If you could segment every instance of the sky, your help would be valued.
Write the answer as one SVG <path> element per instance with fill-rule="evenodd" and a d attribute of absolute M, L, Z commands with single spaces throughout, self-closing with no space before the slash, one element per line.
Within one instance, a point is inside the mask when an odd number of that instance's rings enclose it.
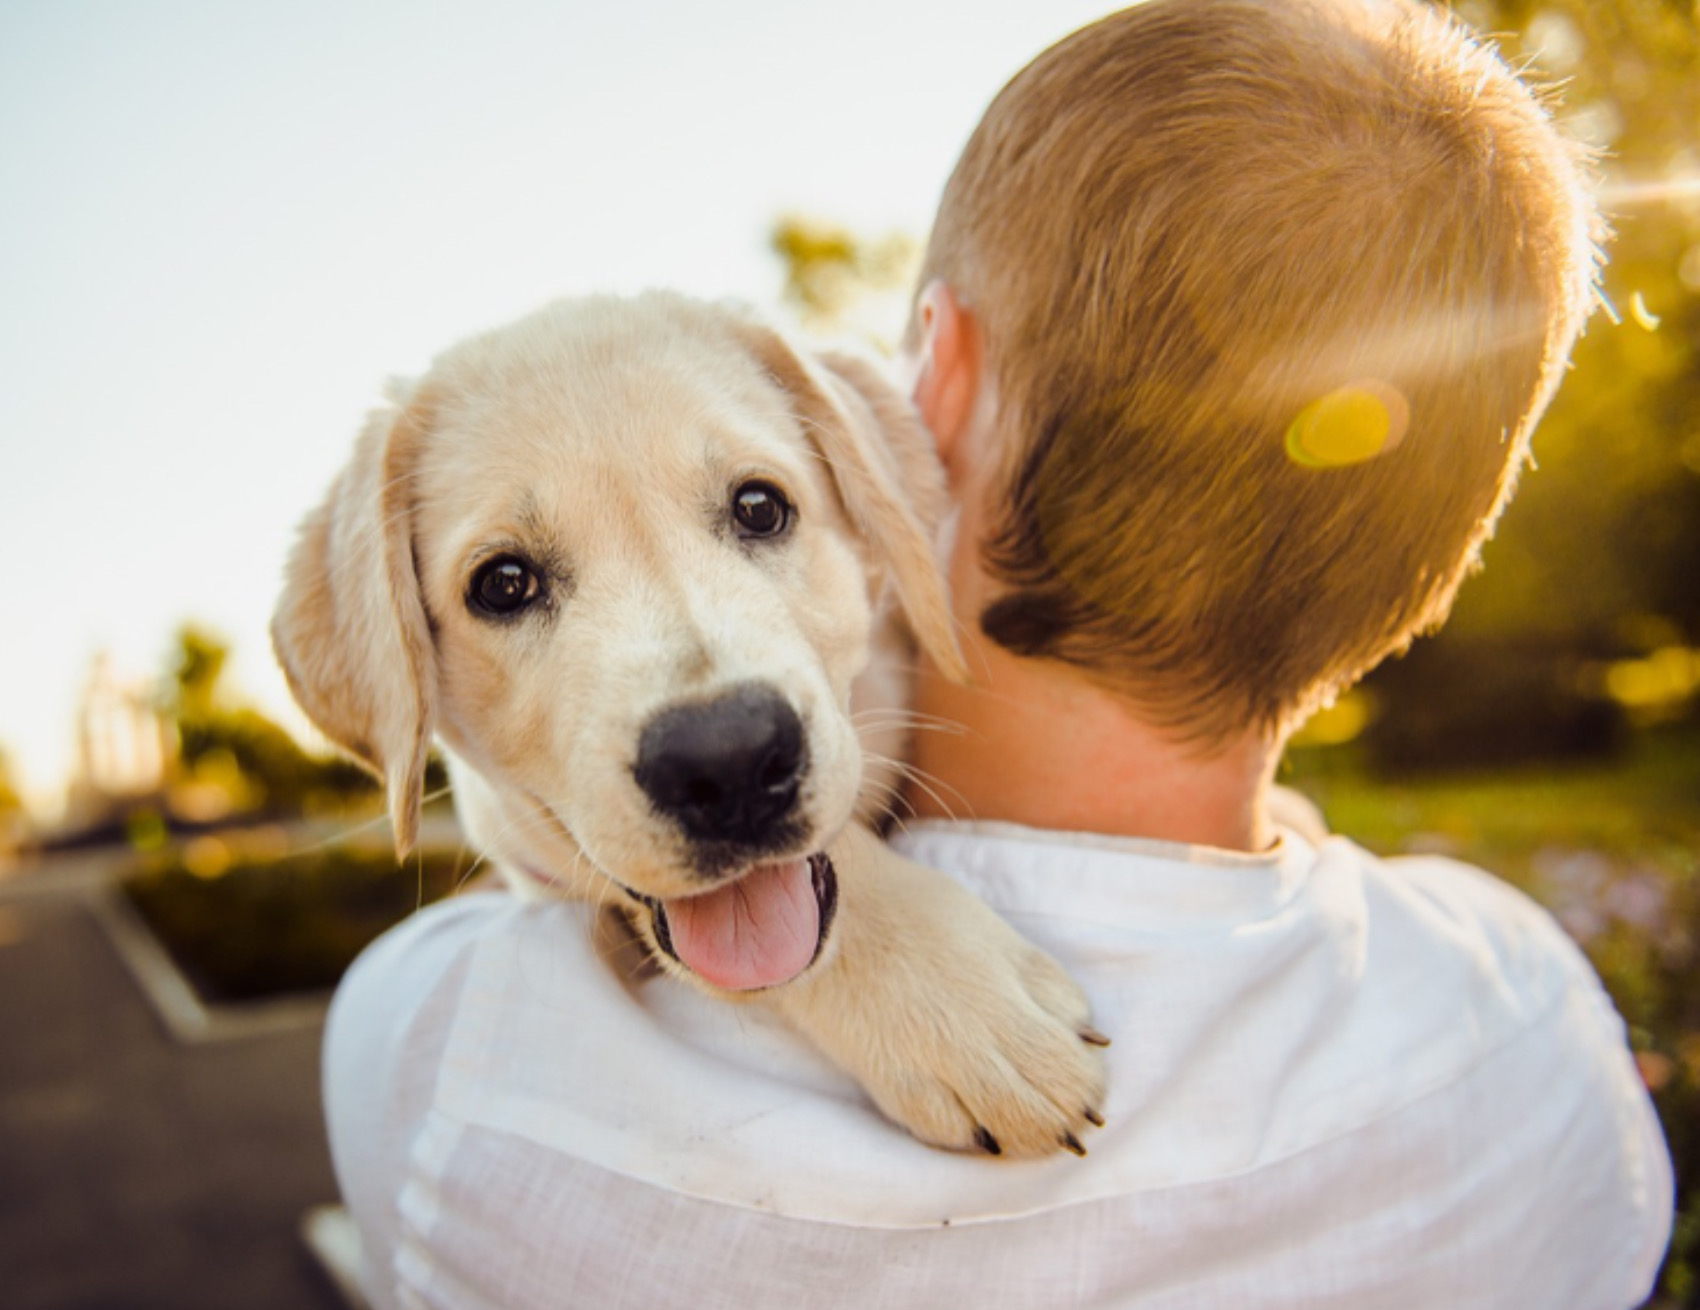
<path fill-rule="evenodd" d="M 97 651 L 136 677 L 162 670 L 178 625 L 193 618 L 232 640 L 238 691 L 297 728 L 265 634 L 294 525 L 324 492 L 386 377 L 420 372 L 440 348 L 559 296 L 663 286 L 775 307 L 783 275 L 765 240 L 779 214 L 800 211 L 870 234 L 925 231 L 944 178 L 983 107 L 1012 73 L 1052 41 L 1114 7 L 1113 0 L 716 0 L 482 0 L 478 3 L 176 0 L 0 0 L 0 746 L 32 800 L 50 805 L 70 768 L 77 701 Z"/>

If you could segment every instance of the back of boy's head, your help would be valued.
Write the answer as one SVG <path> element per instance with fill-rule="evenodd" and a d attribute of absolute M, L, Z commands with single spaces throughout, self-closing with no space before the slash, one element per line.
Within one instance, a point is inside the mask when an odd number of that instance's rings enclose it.
<path fill-rule="evenodd" d="M 1075 33 L 1019 73 L 988 110 L 946 188 L 921 278 L 946 281 L 981 326 L 1004 463 L 994 483 L 984 562 L 1000 589 L 980 618 L 987 635 L 1015 653 L 1064 661 L 1139 701 L 1152 718 L 1205 744 L 1253 727 L 1281 732 L 1442 618 L 1513 487 L 1533 428 L 1592 302 L 1597 228 L 1580 158 L 1526 88 L 1441 12 L 1394 0 L 1152 0 Z"/>

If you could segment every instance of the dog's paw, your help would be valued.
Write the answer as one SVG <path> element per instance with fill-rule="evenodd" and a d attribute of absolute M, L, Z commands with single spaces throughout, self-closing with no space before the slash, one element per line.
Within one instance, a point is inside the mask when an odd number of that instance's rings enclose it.
<path fill-rule="evenodd" d="M 1013 941 L 993 943 L 984 931 L 955 959 L 942 958 L 935 943 L 934 968 L 905 971 L 901 996 L 888 987 L 872 987 L 869 1000 L 896 1019 L 875 1044 L 874 1058 L 860 1071 L 864 1084 L 883 1112 L 923 1140 L 942 1147 L 1015 1157 L 1047 1155 L 1064 1149 L 1085 1156 L 1088 1127 L 1102 1125 L 1104 1075 L 1101 1048 L 1108 1041 L 1093 1030 L 1083 994 L 1055 962 L 998 923 Z"/>
<path fill-rule="evenodd" d="M 1102 1125 L 1104 1037 L 1093 1028 L 1086 996 L 1058 964 L 1022 938 L 979 899 L 943 875 L 904 860 L 864 834 L 834 845 L 842 901 L 832 953 L 798 982 L 774 989 L 770 1000 L 818 1045 L 859 1080 L 883 1112 L 926 1143 L 1017 1158 L 1086 1150 L 1089 1127 Z"/>

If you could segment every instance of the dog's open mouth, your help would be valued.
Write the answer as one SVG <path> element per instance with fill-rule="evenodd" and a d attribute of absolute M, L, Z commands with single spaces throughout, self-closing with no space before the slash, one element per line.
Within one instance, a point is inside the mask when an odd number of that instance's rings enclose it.
<path fill-rule="evenodd" d="M 819 955 L 828 936 L 837 902 L 836 872 L 824 852 L 804 858 L 756 865 L 741 876 L 707 893 L 665 901 L 639 896 L 652 915 L 656 940 L 662 950 L 712 985 L 729 990 L 753 990 L 785 983 L 803 972 Z"/>

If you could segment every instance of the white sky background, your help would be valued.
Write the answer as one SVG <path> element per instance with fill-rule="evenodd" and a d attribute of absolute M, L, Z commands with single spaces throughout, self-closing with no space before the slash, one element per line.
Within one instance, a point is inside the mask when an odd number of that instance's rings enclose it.
<path fill-rule="evenodd" d="M 0 745 L 36 799 L 49 798 L 70 764 L 76 699 L 96 650 L 110 649 L 125 672 L 157 673 L 181 620 L 202 620 L 234 641 L 240 690 L 295 726 L 264 635 L 293 526 L 327 486 L 386 375 L 419 371 L 440 347 L 559 295 L 663 286 L 775 305 L 782 273 L 765 240 L 775 216 L 797 210 L 874 234 L 897 228 L 923 234 L 942 182 L 985 103 L 1018 67 L 1058 37 L 1115 6 L 1114 0 L 716 0 L 482 0 L 478 3 L 178 0 L 0 0 Z"/>

